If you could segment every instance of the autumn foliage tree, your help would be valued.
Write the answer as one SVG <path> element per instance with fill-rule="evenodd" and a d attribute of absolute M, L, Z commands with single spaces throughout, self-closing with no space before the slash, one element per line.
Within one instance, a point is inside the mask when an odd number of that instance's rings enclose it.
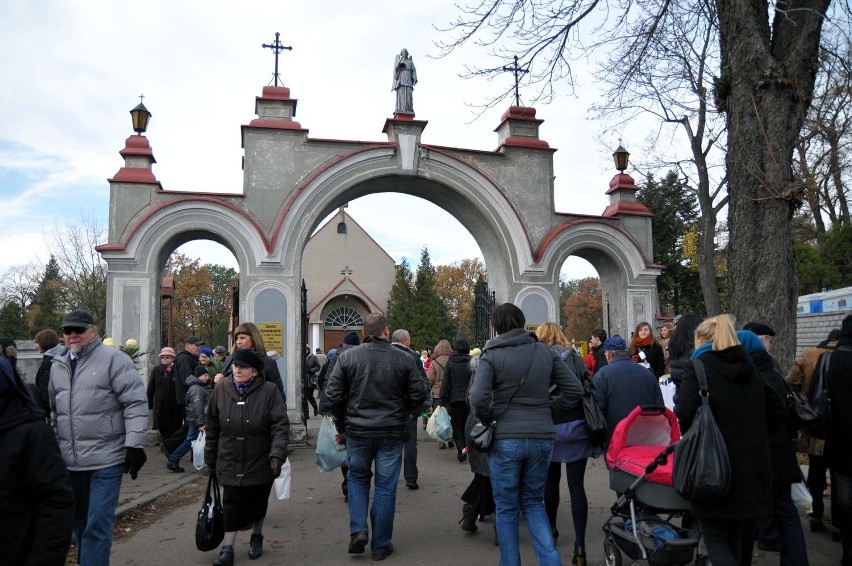
<path fill-rule="evenodd" d="M 171 300 L 173 330 L 176 343 L 180 342 L 190 335 L 196 335 L 209 344 L 227 344 L 227 325 L 230 312 L 229 287 L 238 281 L 238 274 L 232 269 L 217 265 L 201 265 L 199 259 L 192 259 L 181 253 L 174 253 L 169 257 L 163 275 L 174 277 L 176 291 Z"/>
<path fill-rule="evenodd" d="M 472 259 L 466 259 L 447 265 L 440 265 L 436 267 L 435 280 L 437 293 L 443 300 L 447 307 L 449 316 L 457 322 L 460 335 L 471 337 L 473 333 L 474 288 L 480 276 L 485 276 L 486 271 L 484 263 L 477 257 Z"/>
<path fill-rule="evenodd" d="M 602 327 L 602 291 L 599 278 L 588 278 L 560 281 L 560 289 L 561 309 L 563 330 L 569 339 L 588 340 L 592 330 Z"/>

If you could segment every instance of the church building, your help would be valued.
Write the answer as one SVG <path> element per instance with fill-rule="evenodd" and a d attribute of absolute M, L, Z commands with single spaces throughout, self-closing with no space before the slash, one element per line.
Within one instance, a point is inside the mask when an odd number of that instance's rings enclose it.
<path fill-rule="evenodd" d="M 326 351 L 339 346 L 344 335 L 352 330 L 360 333 L 366 316 L 372 312 L 385 313 L 389 294 L 395 278 L 395 261 L 353 218 L 346 213 L 344 206 L 312 235 L 305 246 L 302 262 L 303 276 L 307 290 L 307 308 L 309 324 L 308 340 L 312 349 L 321 348 Z"/>

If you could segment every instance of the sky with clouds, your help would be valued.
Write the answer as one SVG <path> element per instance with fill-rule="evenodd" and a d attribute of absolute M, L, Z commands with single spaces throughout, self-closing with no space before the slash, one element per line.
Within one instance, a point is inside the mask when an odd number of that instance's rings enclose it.
<path fill-rule="evenodd" d="M 153 171 L 165 189 L 232 193 L 242 191 L 240 127 L 254 118 L 254 99 L 272 79 L 273 54 L 260 47 L 280 32 L 283 43 L 294 48 L 281 54 L 280 77 L 298 103 L 296 118 L 312 137 L 383 141 L 383 122 L 392 116 L 395 98 L 390 89 L 393 58 L 403 46 L 414 56 L 419 82 L 413 95 L 417 118 L 429 122 L 422 139 L 425 143 L 485 150 L 497 148 L 496 126 L 509 101 L 477 117 L 472 107 L 502 93 L 513 80 L 511 73 L 492 79 L 460 79 L 466 65 L 485 64 L 483 48 L 467 47 L 441 59 L 433 42 L 450 37 L 435 27 L 445 27 L 458 13 L 452 1 L 426 0 L 411 2 L 329 0 L 297 1 L 149 0 L 143 3 L 101 0 L 83 2 L 7 0 L 0 7 L 0 70 L 6 86 L 0 90 L 0 250 L 0 275 L 13 265 L 48 260 L 47 240 L 56 226 L 88 215 L 107 223 L 109 192 L 108 181 L 124 163 L 118 154 L 132 130 L 128 111 L 145 95 L 144 103 L 153 115 L 147 134 L 157 161 Z M 579 88 L 571 95 L 567 89 L 549 105 L 537 105 L 541 136 L 555 149 L 556 210 L 599 215 L 608 203 L 604 193 L 614 172 L 610 155 L 622 137 L 630 148 L 627 131 L 601 131 L 601 125 L 587 119 L 587 109 L 599 94 L 593 79 L 579 71 Z M 398 262 L 405 256 L 416 267 L 422 246 L 428 246 L 434 265 L 481 255 L 475 241 L 453 217 L 426 201 L 402 195 L 374 195 L 351 202 L 348 211 Z M 222 255 L 209 245 L 189 244 L 181 250 L 218 264 Z M 595 274 L 583 260 L 566 263 L 563 273 L 572 278 Z M 535 93 L 521 91 L 522 104 Z"/>

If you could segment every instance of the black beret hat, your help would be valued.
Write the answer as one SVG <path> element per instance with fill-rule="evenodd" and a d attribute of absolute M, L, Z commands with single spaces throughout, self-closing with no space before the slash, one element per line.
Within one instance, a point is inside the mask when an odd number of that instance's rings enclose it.
<path fill-rule="evenodd" d="M 744 324 L 743 330 L 748 330 L 759 336 L 775 336 L 774 330 L 769 326 L 765 324 L 757 322 L 752 321 Z"/>
<path fill-rule="evenodd" d="M 234 354 L 232 363 L 236 366 L 252 367 L 261 372 L 264 367 L 264 362 L 261 356 L 253 350 L 247 349 L 237 349 Z"/>
<path fill-rule="evenodd" d="M 209 369 L 204 366 L 199 366 L 195 368 L 194 372 L 194 376 L 196 377 L 200 377 L 206 374 L 209 374 Z"/>

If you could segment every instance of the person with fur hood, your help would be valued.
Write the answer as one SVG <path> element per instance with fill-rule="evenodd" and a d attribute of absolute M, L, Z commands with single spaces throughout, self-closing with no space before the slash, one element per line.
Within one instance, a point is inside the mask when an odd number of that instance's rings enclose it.
<path fill-rule="evenodd" d="M 431 387 L 432 407 L 433 412 L 441 403 L 440 395 L 443 379 L 447 364 L 453 351 L 452 346 L 449 340 L 443 339 L 438 342 L 430 356 L 432 361 L 427 372 L 427 379 Z M 451 439 L 445 443 L 439 441 L 439 449 L 445 449 L 448 447 L 454 447 L 454 441 Z"/>

